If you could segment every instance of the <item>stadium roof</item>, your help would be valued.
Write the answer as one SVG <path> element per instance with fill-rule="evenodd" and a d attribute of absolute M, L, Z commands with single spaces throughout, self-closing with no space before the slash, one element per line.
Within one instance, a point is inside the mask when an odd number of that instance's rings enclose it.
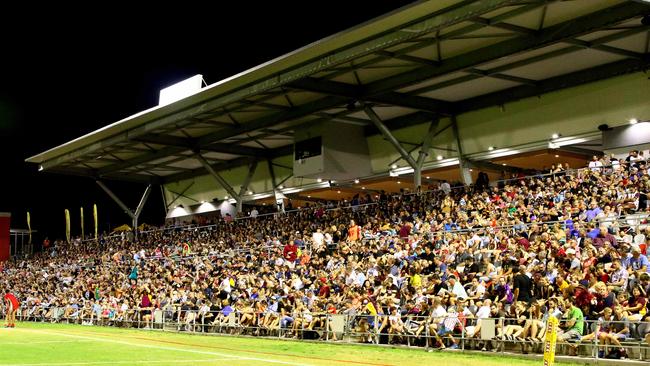
<path fill-rule="evenodd" d="M 647 69 L 650 64 L 650 26 L 641 23 L 641 18 L 650 14 L 650 5 L 641 1 L 597 0 L 558 1 L 484 0 L 479 1 L 431 0 L 411 5 L 309 45 L 259 66 L 203 88 L 200 92 L 168 105 L 151 108 L 25 160 L 39 165 L 46 171 L 90 177 L 145 182 L 168 183 L 208 174 L 195 155 L 199 152 L 216 171 L 248 164 L 255 160 L 291 154 L 294 128 L 329 120 L 367 125 L 368 134 L 378 133 L 357 102 L 371 103 L 391 130 L 443 116 L 454 115 L 615 76 Z"/>

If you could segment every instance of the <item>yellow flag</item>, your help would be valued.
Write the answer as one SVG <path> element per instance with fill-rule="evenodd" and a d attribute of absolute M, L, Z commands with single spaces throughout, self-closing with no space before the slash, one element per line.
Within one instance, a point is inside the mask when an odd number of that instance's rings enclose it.
<path fill-rule="evenodd" d="M 83 241 L 85 239 L 84 230 L 84 214 L 83 207 L 80 207 L 80 212 L 81 230 L 81 235 Z"/>
<path fill-rule="evenodd" d="M 70 242 L 70 214 L 68 209 L 65 209 L 66 228 L 66 239 L 69 244 Z"/>
<path fill-rule="evenodd" d="M 31 225 L 30 214 L 31 213 L 27 212 L 27 224 L 29 232 L 29 244 L 31 244 L 32 240 L 32 234 Z"/>
<path fill-rule="evenodd" d="M 95 204 L 94 203 L 93 208 L 94 224 L 95 236 L 95 240 L 97 240 L 98 234 L 98 220 L 97 205 Z"/>
<path fill-rule="evenodd" d="M 557 338 L 558 318 L 551 316 L 547 321 L 547 326 L 545 338 L 544 351 L 543 366 L 553 366 Z"/>

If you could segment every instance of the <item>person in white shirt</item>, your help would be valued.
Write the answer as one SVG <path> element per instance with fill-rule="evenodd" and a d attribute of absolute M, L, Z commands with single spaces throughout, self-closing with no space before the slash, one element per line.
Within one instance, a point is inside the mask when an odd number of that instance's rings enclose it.
<path fill-rule="evenodd" d="M 320 227 L 317 231 L 312 234 L 313 248 L 315 252 L 319 252 L 323 249 L 324 245 L 324 240 L 325 238 L 321 231 Z"/>
<path fill-rule="evenodd" d="M 451 192 L 451 188 L 449 183 L 445 180 L 440 185 L 440 190 L 441 190 L 447 195 Z"/>
<path fill-rule="evenodd" d="M 598 158 L 598 156 L 594 155 L 592 157 L 592 161 L 589 162 L 589 168 L 590 168 L 592 172 L 601 172 L 603 164 L 602 163 Z"/>

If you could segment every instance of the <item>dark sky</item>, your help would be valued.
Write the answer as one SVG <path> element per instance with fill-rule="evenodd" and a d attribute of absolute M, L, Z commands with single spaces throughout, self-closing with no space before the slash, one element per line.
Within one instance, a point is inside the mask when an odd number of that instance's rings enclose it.
<path fill-rule="evenodd" d="M 0 23 L 0 152 L 1 170 L 0 211 L 12 212 L 12 228 L 26 228 L 26 210 L 31 212 L 33 228 L 53 238 L 65 236 L 64 208 L 71 209 L 73 236 L 79 233 L 79 207 L 84 206 L 87 232 L 92 228 L 92 203 L 98 203 L 101 230 L 131 221 L 91 179 L 36 172 L 38 167 L 25 163 L 24 159 L 157 104 L 158 90 L 200 72 L 209 84 L 213 83 L 327 36 L 383 14 L 413 1 L 328 1 L 211 2 L 219 6 L 181 2 L 170 5 L 150 5 L 149 9 L 134 9 L 136 2 L 121 8 L 62 8 L 58 2 L 54 8 L 34 4 L 24 9 L 4 9 Z M 141 221 L 157 224 L 163 221 L 164 213 L 160 190 L 155 189 L 145 207 Z M 136 206 L 144 186 L 108 181 L 108 185 L 131 207 Z"/>

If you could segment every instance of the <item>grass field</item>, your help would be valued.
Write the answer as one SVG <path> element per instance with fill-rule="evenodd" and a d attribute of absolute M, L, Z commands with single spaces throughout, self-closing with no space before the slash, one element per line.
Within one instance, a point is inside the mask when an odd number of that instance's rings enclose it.
<path fill-rule="evenodd" d="M 409 349 L 371 346 L 313 343 L 266 339 L 220 336 L 206 336 L 153 331 L 146 331 L 58 324 L 21 323 L 12 329 L 0 329 L 0 365 L 137 365 L 141 364 L 162 365 L 363 365 L 371 366 L 390 365 L 460 365 L 483 366 L 508 364 L 508 366 L 541 365 L 541 360 L 526 360 L 489 354 L 464 354 L 454 351 L 436 351 L 428 353 L 420 349 Z"/>

